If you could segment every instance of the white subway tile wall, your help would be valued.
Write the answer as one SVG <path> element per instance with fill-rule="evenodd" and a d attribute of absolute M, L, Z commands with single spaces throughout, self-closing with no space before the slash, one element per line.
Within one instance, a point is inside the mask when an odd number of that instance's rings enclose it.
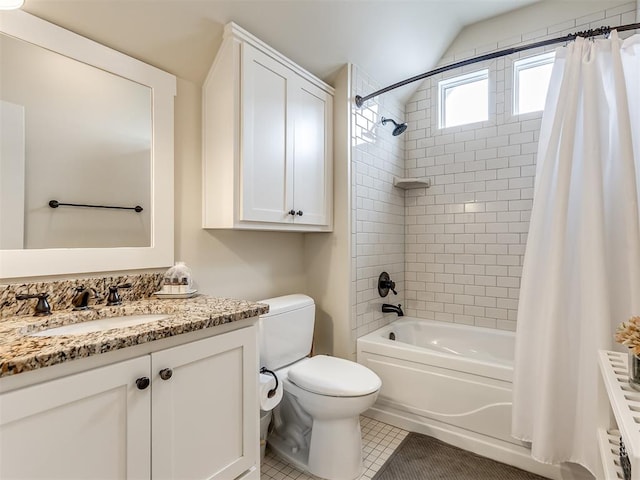
<path fill-rule="evenodd" d="M 409 127 L 405 135 L 405 177 L 431 177 L 432 188 L 406 191 L 405 203 L 404 284 L 402 290 L 405 296 L 407 314 L 416 317 L 509 330 L 515 330 L 521 272 L 532 203 L 538 138 L 542 116 L 541 112 L 516 116 L 512 114 L 513 95 L 512 65 L 515 60 L 553 50 L 555 46 L 525 52 L 473 65 L 426 79 L 406 105 L 406 117 Z M 490 114 L 488 121 L 452 128 L 438 129 L 437 87 L 440 80 L 484 68 L 489 68 Z M 636 3 L 631 3 L 540 29 L 442 59 L 441 65 L 509 46 L 541 40 L 604 25 L 617 25 L 635 22 Z M 372 249 L 379 241 L 366 236 L 358 239 L 356 258 L 358 280 L 357 325 L 357 336 L 363 335 L 383 321 L 369 309 L 373 303 L 370 281 L 374 272 L 367 269 L 385 262 L 376 263 L 376 256 L 383 251 Z M 366 193 L 357 196 L 357 219 L 370 215 L 371 210 L 363 208 L 366 196 L 375 183 L 374 179 L 387 164 L 390 172 L 402 173 L 392 154 L 403 149 L 377 141 L 374 148 L 355 149 L 354 163 L 357 174 L 363 174 L 353 189 L 368 181 Z M 386 222 L 383 230 L 391 235 L 402 216 L 381 217 Z M 359 73 L 356 91 L 366 93 L 376 89 Z M 361 122 L 362 133 L 354 139 L 370 140 L 370 132 L 377 133 L 375 126 Z M 398 281 L 402 270 L 395 262 L 391 262 Z M 403 203 L 389 196 L 394 209 Z M 368 108 L 381 108 L 373 101 Z M 356 112 L 356 116 L 367 116 L 364 112 Z M 358 223 L 356 232 L 364 232 Z"/>
<path fill-rule="evenodd" d="M 405 250 L 405 200 L 404 191 L 392 185 L 394 176 L 403 177 L 405 172 L 404 135 L 393 137 L 393 124 L 380 125 L 382 116 L 400 122 L 405 122 L 404 107 L 387 95 L 370 100 L 362 109 L 353 105 L 352 126 L 352 172 L 351 176 L 352 208 L 352 297 L 351 334 L 352 352 L 355 357 L 356 338 L 387 324 L 396 318 L 396 314 L 382 314 L 381 309 L 382 303 L 404 304 Z M 352 95 L 372 92 L 380 88 L 359 68 L 353 65 L 352 76 Z M 385 298 L 380 297 L 377 290 L 378 277 L 384 270 L 396 282 L 397 296 L 391 293 Z"/>

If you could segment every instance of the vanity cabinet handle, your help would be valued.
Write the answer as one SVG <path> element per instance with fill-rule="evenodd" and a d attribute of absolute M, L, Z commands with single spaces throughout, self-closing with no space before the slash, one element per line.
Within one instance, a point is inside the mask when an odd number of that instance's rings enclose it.
<path fill-rule="evenodd" d="M 296 213 L 294 209 L 292 209 L 287 213 L 290 215 L 295 216 L 296 214 Z"/>
<path fill-rule="evenodd" d="M 143 390 L 147 388 L 150 384 L 150 379 L 147 377 L 141 377 L 136 380 L 136 385 L 139 390 Z"/>
<path fill-rule="evenodd" d="M 303 216 L 303 212 L 304 211 L 300 210 L 296 212 L 296 215 L 301 216 Z"/>
<path fill-rule="evenodd" d="M 173 373 L 171 368 L 165 368 L 159 371 L 159 375 L 162 380 L 169 380 L 172 376 Z"/>

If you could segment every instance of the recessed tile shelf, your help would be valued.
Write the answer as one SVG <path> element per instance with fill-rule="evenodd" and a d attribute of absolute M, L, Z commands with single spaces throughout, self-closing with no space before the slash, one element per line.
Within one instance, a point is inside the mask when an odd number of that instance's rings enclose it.
<path fill-rule="evenodd" d="M 396 187 L 404 189 L 427 188 L 431 187 L 431 179 L 426 177 L 412 178 L 406 178 L 394 177 L 393 185 Z"/>
<path fill-rule="evenodd" d="M 604 470 L 610 476 L 606 476 L 607 479 L 624 478 L 619 463 L 619 450 L 618 437 L 621 436 L 624 442 L 631 465 L 632 480 L 640 480 L 640 392 L 631 388 L 628 383 L 628 361 L 627 354 L 600 350 L 599 355 L 600 369 L 609 400 L 619 431 L 600 429 L 598 433 L 601 454 Z"/>

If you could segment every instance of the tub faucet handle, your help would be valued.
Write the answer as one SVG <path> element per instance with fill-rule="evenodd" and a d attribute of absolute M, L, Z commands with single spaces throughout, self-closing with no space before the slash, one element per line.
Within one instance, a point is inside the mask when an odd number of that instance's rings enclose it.
<path fill-rule="evenodd" d="M 386 272 L 382 272 L 379 277 L 378 284 L 378 292 L 381 297 L 386 297 L 390 290 L 397 296 L 397 292 L 395 289 L 396 284 L 390 278 L 389 274 Z"/>

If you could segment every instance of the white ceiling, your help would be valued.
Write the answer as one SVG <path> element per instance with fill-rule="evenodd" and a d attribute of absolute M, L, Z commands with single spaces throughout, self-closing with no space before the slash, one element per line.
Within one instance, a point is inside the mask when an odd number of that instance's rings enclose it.
<path fill-rule="evenodd" d="M 356 63 L 383 87 L 431 69 L 462 28 L 466 25 L 533 3 L 538 0 L 349 0 L 345 1 L 329 0 L 76 0 L 26 0 L 24 10 L 193 82 L 202 83 L 221 42 L 223 25 L 229 21 L 235 22 L 319 77 L 330 83 L 338 69 L 347 62 Z"/>

